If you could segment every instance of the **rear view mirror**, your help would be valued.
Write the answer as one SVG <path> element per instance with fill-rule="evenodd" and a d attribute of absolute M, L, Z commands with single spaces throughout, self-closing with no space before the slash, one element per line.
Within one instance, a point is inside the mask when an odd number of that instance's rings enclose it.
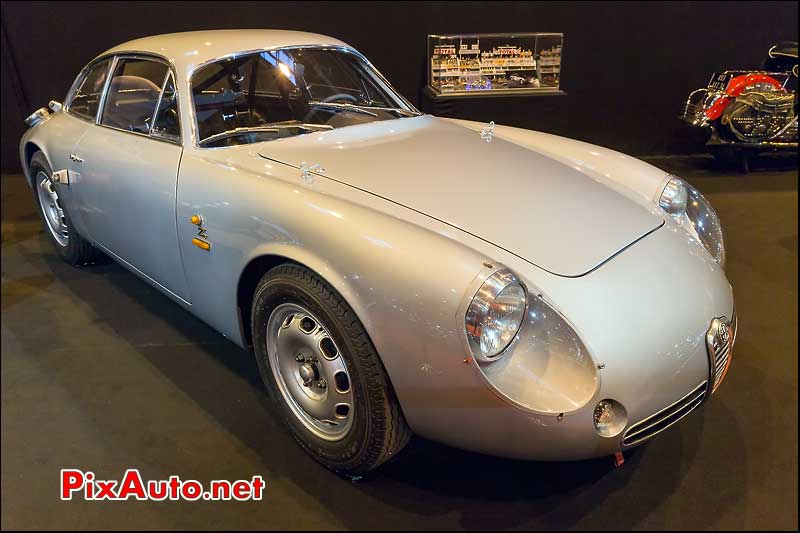
<path fill-rule="evenodd" d="M 27 127 L 34 127 L 48 118 L 50 113 L 46 108 L 43 107 L 38 109 L 27 117 L 25 118 L 24 122 Z"/>

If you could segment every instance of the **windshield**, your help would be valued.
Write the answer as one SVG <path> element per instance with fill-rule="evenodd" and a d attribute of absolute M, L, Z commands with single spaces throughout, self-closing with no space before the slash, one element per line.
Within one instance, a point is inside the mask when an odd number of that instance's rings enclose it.
<path fill-rule="evenodd" d="M 381 120 L 397 119 L 418 114 L 357 55 L 339 50 L 315 48 L 294 48 L 254 53 L 230 59 L 225 59 L 203 66 L 194 73 L 191 82 L 200 145 L 206 147 L 226 146 L 256 142 Z"/>

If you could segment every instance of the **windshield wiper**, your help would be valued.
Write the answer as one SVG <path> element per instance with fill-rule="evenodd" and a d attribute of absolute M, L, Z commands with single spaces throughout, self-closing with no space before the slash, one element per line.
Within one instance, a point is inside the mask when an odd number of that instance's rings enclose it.
<path fill-rule="evenodd" d="M 419 112 L 400 108 L 392 107 L 375 106 L 367 105 L 361 106 L 350 103 L 336 102 L 329 102 L 311 101 L 308 105 L 339 109 L 343 109 L 369 115 L 375 117 L 379 116 L 371 110 L 390 112 L 394 112 L 404 117 L 419 116 L 423 114 Z"/>
<path fill-rule="evenodd" d="M 240 127 L 218 133 L 205 138 L 199 142 L 200 146 L 224 139 L 248 133 L 271 132 L 276 132 L 287 129 L 302 129 L 308 131 L 316 131 L 333 130 L 332 126 L 321 124 L 299 123 L 293 123 L 289 124 L 277 124 L 249 127 Z"/>
<path fill-rule="evenodd" d="M 399 108 L 385 108 L 386 111 L 390 111 L 395 112 L 405 117 L 421 116 L 423 113 L 417 111 L 413 111 Z"/>
<path fill-rule="evenodd" d="M 310 101 L 309 105 L 321 107 L 327 107 L 335 109 L 341 109 L 356 112 L 376 117 L 379 116 L 375 113 L 355 104 L 338 102 L 330 102 Z"/>

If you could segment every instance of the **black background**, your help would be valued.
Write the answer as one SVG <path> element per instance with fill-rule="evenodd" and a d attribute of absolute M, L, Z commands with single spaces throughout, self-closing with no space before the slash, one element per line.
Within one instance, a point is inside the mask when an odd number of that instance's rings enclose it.
<path fill-rule="evenodd" d="M 331 35 L 350 43 L 364 53 L 404 96 L 430 110 L 420 97 L 426 81 L 427 33 L 444 33 L 545 31 L 565 33 L 561 87 L 568 95 L 519 98 L 472 99 L 438 109 L 450 115 L 553 132 L 635 154 L 702 153 L 704 137 L 684 126 L 677 118 L 688 92 L 705 84 L 714 70 L 758 66 L 772 42 L 797 39 L 798 3 L 792 2 L 247 2 L 3 2 L 2 8 L 2 171 L 18 170 L 17 144 L 23 131 L 22 118 L 51 99 L 62 100 L 75 75 L 92 57 L 118 43 L 145 35 L 212 28 L 273 28 L 303 30 Z"/>

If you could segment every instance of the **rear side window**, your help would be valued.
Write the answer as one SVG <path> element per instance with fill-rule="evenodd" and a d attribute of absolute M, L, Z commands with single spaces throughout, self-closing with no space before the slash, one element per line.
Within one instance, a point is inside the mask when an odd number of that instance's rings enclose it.
<path fill-rule="evenodd" d="M 92 65 L 78 86 L 68 106 L 68 110 L 72 113 L 76 115 L 94 122 L 95 121 L 103 89 L 111 62 L 110 58 Z"/>
<path fill-rule="evenodd" d="M 100 124 L 128 131 L 146 134 L 149 133 L 159 97 L 168 69 L 165 64 L 151 60 L 136 58 L 121 58 L 117 63 L 106 98 Z"/>

